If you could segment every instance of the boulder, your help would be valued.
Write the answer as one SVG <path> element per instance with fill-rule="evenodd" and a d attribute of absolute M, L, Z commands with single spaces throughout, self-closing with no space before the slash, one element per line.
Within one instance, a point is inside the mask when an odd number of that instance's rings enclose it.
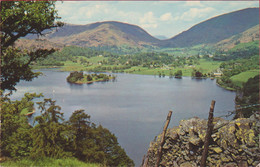
<path fill-rule="evenodd" d="M 207 166 L 220 166 L 227 167 L 250 166 L 255 166 L 259 164 L 259 148 L 258 144 L 259 140 L 259 130 L 260 126 L 259 115 L 248 118 L 240 118 L 235 120 L 229 121 L 219 118 L 214 118 L 213 122 L 214 124 L 214 128 L 209 147 L 209 152 L 207 160 Z M 204 147 L 203 147 L 206 134 L 207 120 L 200 119 L 196 117 L 188 120 L 181 120 L 179 126 L 169 129 L 166 134 L 166 140 L 163 149 L 163 154 L 161 162 L 161 165 L 165 166 L 184 167 L 184 166 L 191 167 L 195 167 L 200 166 L 201 157 Z M 148 166 L 154 166 L 157 158 L 157 152 L 161 137 L 159 134 L 157 141 L 151 143 L 148 153 Z"/>

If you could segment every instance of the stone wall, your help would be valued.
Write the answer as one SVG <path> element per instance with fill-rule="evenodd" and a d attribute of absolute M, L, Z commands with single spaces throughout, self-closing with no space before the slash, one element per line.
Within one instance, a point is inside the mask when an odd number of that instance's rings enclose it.
<path fill-rule="evenodd" d="M 242 118 L 230 121 L 225 120 L 221 118 L 214 118 L 214 128 L 211 141 L 210 142 L 209 151 L 207 161 L 207 166 L 211 166 L 218 167 L 216 166 L 232 167 L 239 166 L 243 167 L 252 166 L 256 167 L 259 163 L 260 159 L 259 136 L 259 127 L 260 129 L 259 115 L 255 115 L 249 118 Z M 207 120 L 203 120 L 198 118 L 192 118 L 188 120 L 182 120 L 179 126 L 168 130 L 166 136 L 165 144 L 163 146 L 163 155 L 161 161 L 160 166 L 189 167 L 196 167 L 200 165 L 201 156 L 203 151 L 204 139 L 206 134 L 207 124 Z M 157 152 L 161 138 L 160 134 L 155 142 L 151 142 L 150 147 L 147 152 L 146 161 L 148 161 L 147 166 L 154 166 L 157 158 Z"/>

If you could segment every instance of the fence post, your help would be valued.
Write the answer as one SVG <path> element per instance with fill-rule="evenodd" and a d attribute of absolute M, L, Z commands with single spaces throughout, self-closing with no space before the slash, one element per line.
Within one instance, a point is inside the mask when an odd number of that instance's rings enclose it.
<path fill-rule="evenodd" d="M 202 155 L 201 162 L 200 166 L 202 167 L 206 167 L 206 163 L 208 151 L 209 145 L 210 140 L 214 125 L 213 124 L 213 114 L 215 105 L 215 101 L 213 100 L 212 100 L 209 113 L 208 120 L 208 125 L 206 135 L 205 137 L 204 148 Z"/>
<path fill-rule="evenodd" d="M 162 149 L 165 142 L 165 135 L 170 121 L 172 113 L 172 111 L 169 111 L 165 125 L 163 131 L 161 142 L 159 148 L 158 152 L 157 156 L 158 155 L 155 167 L 159 167 L 160 162 L 162 154 Z"/>

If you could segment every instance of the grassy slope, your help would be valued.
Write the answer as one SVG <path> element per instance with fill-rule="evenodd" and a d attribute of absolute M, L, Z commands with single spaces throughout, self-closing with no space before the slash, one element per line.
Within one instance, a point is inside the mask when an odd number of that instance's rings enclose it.
<path fill-rule="evenodd" d="M 241 87 L 243 86 L 244 85 L 242 84 L 247 82 L 249 78 L 253 78 L 255 76 L 259 74 L 259 70 L 248 70 L 250 71 L 246 71 L 234 76 L 233 76 L 230 78 L 235 85 Z"/>
<path fill-rule="evenodd" d="M 85 163 L 73 158 L 60 159 L 46 158 L 42 160 L 35 160 L 35 161 L 27 159 L 24 159 L 16 161 L 12 161 L 10 160 L 0 163 L 0 166 L 5 167 L 25 167 L 42 166 L 64 166 L 69 167 L 67 166 L 74 167 L 100 167 L 101 165 L 99 164 Z"/>

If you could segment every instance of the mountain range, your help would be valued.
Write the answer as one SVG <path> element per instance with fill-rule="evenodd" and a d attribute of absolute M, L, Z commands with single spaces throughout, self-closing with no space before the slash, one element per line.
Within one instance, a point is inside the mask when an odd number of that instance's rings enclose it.
<path fill-rule="evenodd" d="M 67 24 L 56 32 L 51 33 L 47 37 L 47 39 L 53 42 L 60 43 L 67 45 L 74 45 L 91 47 L 114 46 L 126 45 L 131 46 L 140 47 L 148 45 L 157 45 L 160 41 L 160 40 L 150 35 L 146 31 L 139 27 L 135 25 L 113 21 L 109 21 L 105 22 L 99 22 L 91 24 L 85 25 L 75 25 Z"/>
<path fill-rule="evenodd" d="M 140 48 L 147 47 L 158 47 L 162 48 L 183 47 L 188 47 L 203 44 L 214 44 L 217 46 L 227 46 L 223 44 L 234 42 L 226 47 L 232 47 L 236 40 L 238 37 L 240 42 L 246 42 L 258 39 L 259 41 L 259 8 L 246 8 L 248 9 L 239 10 L 214 17 L 202 22 L 179 34 L 169 39 L 161 40 L 152 36 L 142 28 L 136 25 L 114 21 L 99 22 L 85 25 L 78 25 L 66 24 L 62 27 L 51 31 L 43 38 L 46 40 L 64 45 L 75 45 L 85 47 L 119 47 L 123 46 Z M 248 38 L 245 41 L 244 38 Z"/>

